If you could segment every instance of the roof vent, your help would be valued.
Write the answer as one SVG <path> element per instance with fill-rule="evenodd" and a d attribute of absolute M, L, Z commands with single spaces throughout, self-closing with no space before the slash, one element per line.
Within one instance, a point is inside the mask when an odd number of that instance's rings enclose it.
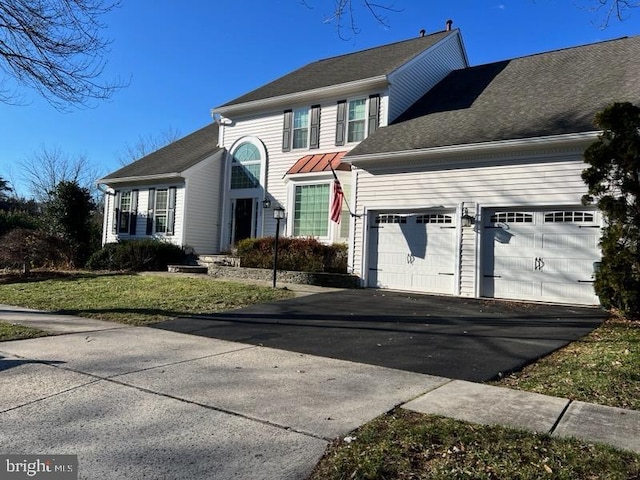
<path fill-rule="evenodd" d="M 453 22 L 454 21 L 450 19 L 446 21 L 446 31 L 451 31 Z"/>
<path fill-rule="evenodd" d="M 421 29 L 419 32 L 420 37 L 424 37 L 426 33 L 426 30 L 425 29 Z"/>

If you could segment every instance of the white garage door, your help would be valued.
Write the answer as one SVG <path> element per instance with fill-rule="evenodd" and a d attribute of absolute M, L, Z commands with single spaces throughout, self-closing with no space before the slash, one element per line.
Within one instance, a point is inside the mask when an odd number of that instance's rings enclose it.
<path fill-rule="evenodd" d="M 600 237 L 600 221 L 598 212 L 586 210 L 564 210 L 516 211 L 502 210 L 489 212 L 483 216 L 483 258 L 482 295 L 488 297 L 584 304 L 599 304 L 593 290 L 593 275 L 596 264 L 600 259 L 599 241 Z"/>
<path fill-rule="evenodd" d="M 369 250 L 369 270 L 368 285 L 372 287 L 419 291 L 433 293 L 454 293 L 456 228 L 455 215 L 451 213 L 377 214 L 371 220 Z"/>

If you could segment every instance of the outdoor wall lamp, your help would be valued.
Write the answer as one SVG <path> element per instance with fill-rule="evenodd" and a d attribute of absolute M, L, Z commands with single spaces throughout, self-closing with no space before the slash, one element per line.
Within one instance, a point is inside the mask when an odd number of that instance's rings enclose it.
<path fill-rule="evenodd" d="M 273 216 L 276 221 L 276 228 L 274 244 L 274 252 L 273 273 L 272 284 L 273 288 L 276 288 L 277 267 L 278 251 L 278 244 L 280 225 L 280 220 L 285 219 L 285 209 L 279 206 L 273 209 Z"/>
<path fill-rule="evenodd" d="M 461 225 L 463 228 L 472 226 L 474 222 L 474 218 L 470 215 L 469 215 L 467 207 L 463 209 L 463 214 L 461 217 Z"/>

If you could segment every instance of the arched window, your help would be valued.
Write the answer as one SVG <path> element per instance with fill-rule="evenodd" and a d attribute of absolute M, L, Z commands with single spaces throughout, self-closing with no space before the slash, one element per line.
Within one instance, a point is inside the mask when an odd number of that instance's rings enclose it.
<path fill-rule="evenodd" d="M 248 189 L 258 187 L 260 182 L 261 166 L 262 160 L 260 151 L 257 146 L 249 142 L 243 142 L 235 149 L 232 155 L 231 184 L 231 189 Z"/>

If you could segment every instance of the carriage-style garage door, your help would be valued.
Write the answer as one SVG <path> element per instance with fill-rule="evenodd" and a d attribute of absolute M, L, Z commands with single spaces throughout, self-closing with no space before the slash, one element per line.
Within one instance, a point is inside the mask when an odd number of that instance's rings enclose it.
<path fill-rule="evenodd" d="M 371 219 L 370 228 L 368 285 L 374 287 L 437 293 L 454 294 L 456 229 L 455 215 L 453 212 L 441 213 L 426 212 L 414 214 L 376 214 Z"/>
<path fill-rule="evenodd" d="M 597 304 L 598 300 L 593 291 L 593 275 L 596 264 L 600 259 L 599 241 L 600 235 L 599 212 L 581 209 L 561 210 L 494 210 L 483 214 L 482 237 L 482 296 L 491 297 L 582 304 Z"/>

